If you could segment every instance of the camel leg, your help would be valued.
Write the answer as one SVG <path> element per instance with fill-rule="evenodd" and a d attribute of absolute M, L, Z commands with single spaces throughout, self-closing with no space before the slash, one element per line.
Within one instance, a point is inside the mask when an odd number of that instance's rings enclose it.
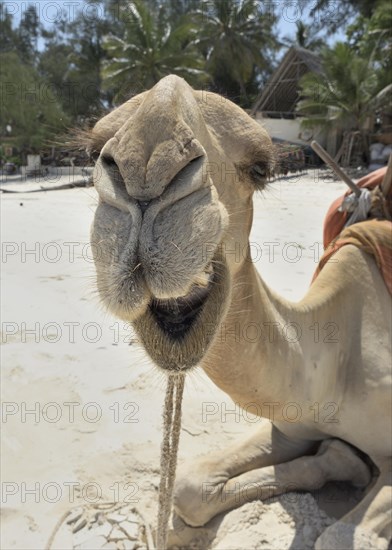
<path fill-rule="evenodd" d="M 248 501 L 259 499 L 265 500 L 275 495 L 294 490 L 313 490 L 321 487 L 329 480 L 353 480 L 359 485 L 365 485 L 369 482 L 370 476 L 368 469 L 349 446 L 337 440 L 329 440 L 322 443 L 316 456 L 302 456 L 314 450 L 315 442 L 291 440 L 273 427 L 267 426 L 242 445 L 233 446 L 224 453 L 215 453 L 197 462 L 179 469 L 174 498 L 174 507 L 179 516 L 189 525 L 202 526 L 217 514 L 234 508 Z"/>
<path fill-rule="evenodd" d="M 392 535 L 392 460 L 389 458 L 377 464 L 380 470 L 380 475 L 374 485 L 357 506 L 337 522 L 324 531 L 316 542 L 315 550 L 344 550 L 348 548 L 355 550 L 386 550 Z"/>

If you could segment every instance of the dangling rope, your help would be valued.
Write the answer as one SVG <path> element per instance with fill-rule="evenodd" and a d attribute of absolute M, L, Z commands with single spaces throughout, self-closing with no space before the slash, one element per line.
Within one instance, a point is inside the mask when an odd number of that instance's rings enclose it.
<path fill-rule="evenodd" d="M 168 377 L 163 416 L 163 439 L 161 448 L 160 467 L 161 479 L 160 477 L 158 512 L 157 541 L 157 550 L 166 550 L 167 540 L 168 523 L 171 509 L 177 459 L 178 447 L 181 425 L 181 408 L 185 377 L 185 374 L 170 374 Z"/>
<path fill-rule="evenodd" d="M 159 490 L 157 538 L 157 545 L 155 548 L 152 538 L 148 523 L 145 520 L 146 533 L 149 550 L 166 550 L 168 525 L 171 509 L 177 459 L 179 439 L 181 427 L 181 409 L 185 378 L 185 374 L 169 374 L 168 379 L 163 414 L 163 437 L 161 449 L 160 466 L 161 476 Z M 46 546 L 46 550 L 50 550 L 57 533 L 67 517 L 72 512 L 68 509 L 58 521 L 52 533 Z"/>

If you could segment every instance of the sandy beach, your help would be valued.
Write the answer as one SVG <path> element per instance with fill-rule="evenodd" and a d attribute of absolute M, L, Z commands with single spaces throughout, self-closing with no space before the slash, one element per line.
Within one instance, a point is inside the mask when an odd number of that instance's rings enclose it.
<path fill-rule="evenodd" d="M 1 195 L 2 277 L 1 293 L 2 303 L 2 491 L 3 523 L 1 547 L 5 550 L 43 549 L 52 530 L 64 511 L 76 506 L 108 500 L 132 502 L 154 526 L 156 516 L 161 432 L 161 414 L 165 381 L 138 344 L 131 328 L 102 310 L 96 294 L 89 231 L 97 201 L 94 187 L 44 192 Z M 311 172 L 272 182 L 265 192 L 255 197 L 254 222 L 251 237 L 253 258 L 262 277 L 276 291 L 292 301 L 300 299 L 308 288 L 322 248 L 322 221 L 330 202 L 347 189 L 343 183 L 327 179 L 324 172 Z M 317 496 L 297 495 L 294 499 L 287 496 L 268 502 L 251 503 L 214 520 L 206 528 L 190 529 L 176 517 L 170 539 L 172 546 L 193 548 L 260 549 L 312 548 L 315 538 L 332 521 L 317 504 Z M 243 415 L 227 396 L 215 387 L 199 369 L 186 379 L 179 461 L 189 460 L 226 445 L 264 420 Z M 335 488 L 329 512 L 338 517 L 355 497 L 344 487 Z M 75 539 L 58 539 L 54 548 L 72 548 Z"/>

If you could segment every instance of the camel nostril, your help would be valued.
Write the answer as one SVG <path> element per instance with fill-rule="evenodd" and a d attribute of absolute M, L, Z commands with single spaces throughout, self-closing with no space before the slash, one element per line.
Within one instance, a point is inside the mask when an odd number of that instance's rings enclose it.
<path fill-rule="evenodd" d="M 142 212 L 143 215 L 144 213 L 151 201 L 139 201 L 139 200 L 135 202 L 137 202 Z"/>

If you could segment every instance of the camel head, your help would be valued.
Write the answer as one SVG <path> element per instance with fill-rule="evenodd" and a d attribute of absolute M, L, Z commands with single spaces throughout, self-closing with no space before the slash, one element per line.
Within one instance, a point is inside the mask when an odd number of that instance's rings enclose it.
<path fill-rule="evenodd" d="M 98 291 L 105 306 L 115 315 L 133 324 L 145 348 L 156 364 L 164 369 L 175 370 L 186 369 L 202 362 L 231 303 L 233 286 L 240 277 L 244 263 L 249 262 L 249 248 L 248 239 L 252 221 L 252 194 L 266 184 L 272 161 L 272 144 L 265 130 L 236 105 L 218 95 L 194 90 L 182 79 L 173 75 L 164 78 L 148 91 L 136 96 L 100 120 L 92 131 L 89 148 L 98 155 L 94 172 L 94 184 L 100 198 L 92 228 L 92 236 Z"/>

